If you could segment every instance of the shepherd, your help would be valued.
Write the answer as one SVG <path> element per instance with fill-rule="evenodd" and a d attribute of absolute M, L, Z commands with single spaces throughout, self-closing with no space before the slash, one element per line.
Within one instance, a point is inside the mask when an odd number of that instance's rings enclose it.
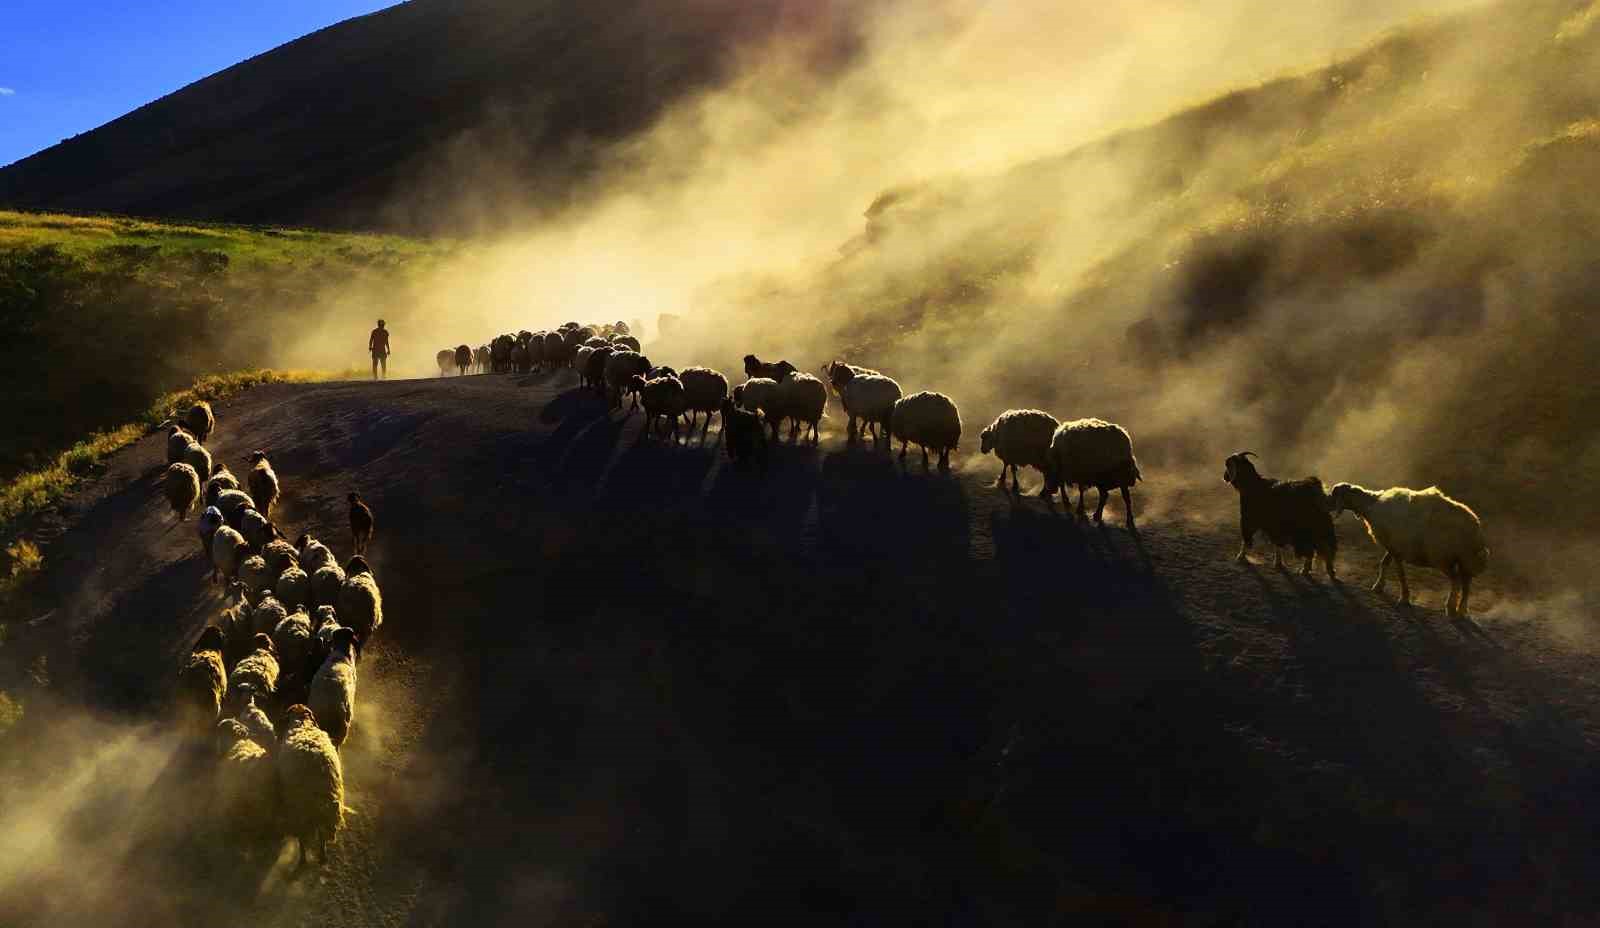
<path fill-rule="evenodd" d="M 369 349 L 372 359 L 373 380 L 379 379 L 379 370 L 381 365 L 383 378 L 387 379 L 387 369 L 386 360 L 390 353 L 389 335 L 384 319 L 377 319 L 377 326 L 371 333 L 369 337 Z"/>

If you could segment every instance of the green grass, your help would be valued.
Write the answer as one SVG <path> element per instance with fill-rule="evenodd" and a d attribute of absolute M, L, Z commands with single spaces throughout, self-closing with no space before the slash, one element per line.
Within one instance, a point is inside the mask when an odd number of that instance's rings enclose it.
<path fill-rule="evenodd" d="M 93 473 L 105 458 L 155 430 L 162 423 L 201 400 L 217 403 L 260 385 L 279 383 L 302 383 L 351 376 L 349 372 L 337 374 L 305 371 L 276 371 L 263 369 L 203 377 L 190 388 L 163 395 L 137 420 L 92 435 L 60 453 L 52 465 L 22 474 L 0 488 L 0 535 L 8 534 L 19 522 L 60 501 L 83 479 Z M 14 553 L 8 550 L 13 566 L 27 560 L 25 550 Z M 0 599 L 14 582 L 14 577 L 0 582 Z"/>

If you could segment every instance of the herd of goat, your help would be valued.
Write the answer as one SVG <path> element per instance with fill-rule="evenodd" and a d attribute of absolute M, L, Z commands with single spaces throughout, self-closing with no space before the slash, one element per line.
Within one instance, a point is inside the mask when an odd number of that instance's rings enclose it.
<path fill-rule="evenodd" d="M 264 452 L 253 452 L 244 489 L 228 468 L 213 461 L 205 443 L 216 425 L 213 409 L 200 402 L 169 428 L 164 493 L 180 520 L 200 504 L 199 537 L 215 581 L 228 584 L 227 605 L 200 636 L 178 674 L 178 706 L 217 739 L 214 818 L 236 837 L 298 839 L 300 866 L 314 845 L 322 859 L 345 818 L 341 750 L 354 719 L 357 660 L 382 622 L 382 597 L 365 555 L 374 527 L 372 512 L 356 493 L 349 494 L 353 555 L 342 567 L 328 547 L 308 534 L 288 542 L 271 518 L 280 483 Z M 496 373 L 576 367 L 583 387 L 607 396 L 611 409 L 643 407 L 647 436 L 669 429 L 676 440 L 682 419 L 705 440 L 713 414 L 722 415 L 723 446 L 736 464 L 766 465 L 767 450 L 787 422 L 791 441 L 814 442 L 831 392 L 848 416 L 848 440 L 901 442 L 901 458 L 913 443 L 945 469 L 961 438 L 961 418 L 953 399 L 934 391 L 905 394 L 895 380 L 877 371 L 833 360 L 814 377 L 786 361 L 766 362 L 747 354 L 744 382 L 730 389 L 725 375 L 702 366 L 677 370 L 652 364 L 624 323 L 589 327 L 570 322 L 554 331 L 501 336 L 475 351 L 466 345 L 438 352 L 440 371 Z M 1336 579 L 1334 517 L 1354 511 L 1384 553 L 1374 590 L 1382 590 L 1391 565 L 1399 576 L 1402 604 L 1410 601 L 1405 564 L 1438 569 L 1452 580 L 1446 613 L 1465 617 L 1472 579 L 1486 569 L 1489 553 L 1481 524 L 1471 509 L 1434 488 L 1372 491 L 1344 482 L 1327 489 L 1318 477 L 1282 481 L 1259 474 L 1247 451 L 1228 456 L 1222 478 L 1238 492 L 1241 542 L 1236 560 L 1244 561 L 1257 534 L 1266 535 L 1283 567 L 1283 547 L 1292 548 L 1307 575 L 1320 555 L 1330 579 Z M 1078 487 L 1077 514 L 1084 516 L 1087 488 L 1099 492 L 1093 519 L 1099 525 L 1111 491 L 1120 491 L 1129 530 L 1135 528 L 1130 490 L 1143 479 L 1127 429 L 1096 418 L 1062 421 L 1038 409 L 1015 409 L 1004 412 L 980 432 L 980 450 L 1001 460 L 998 484 L 1017 494 L 1019 468 L 1034 467 L 1046 477 L 1040 496 L 1069 504 L 1069 488 Z"/>
<path fill-rule="evenodd" d="M 163 492 L 179 520 L 201 504 L 197 533 L 214 582 L 228 583 L 227 603 L 216 623 L 207 626 L 178 671 L 177 704 L 192 731 L 214 734 L 217 752 L 211 821 L 247 846 L 285 836 L 297 838 L 300 867 L 314 845 L 322 858 L 344 821 L 344 782 L 340 752 L 354 721 L 358 657 L 382 622 L 382 596 L 364 553 L 375 529 L 372 512 L 356 492 L 349 494 L 353 555 L 342 567 L 329 547 L 306 533 L 292 544 L 271 519 L 281 482 L 264 452 L 252 452 L 244 487 L 227 467 L 214 461 L 205 444 L 217 424 L 212 407 L 201 401 L 169 427 Z"/>

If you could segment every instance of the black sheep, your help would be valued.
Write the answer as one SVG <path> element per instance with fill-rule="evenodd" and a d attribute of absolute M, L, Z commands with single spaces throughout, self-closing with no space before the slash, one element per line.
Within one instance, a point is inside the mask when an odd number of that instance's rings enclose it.
<path fill-rule="evenodd" d="M 1321 554 L 1330 579 L 1337 579 L 1334 563 L 1337 541 L 1331 514 L 1322 482 L 1315 476 L 1289 481 L 1262 477 L 1248 459 L 1254 452 L 1235 453 L 1226 459 L 1224 480 L 1238 490 L 1240 501 L 1240 528 L 1242 544 L 1235 561 L 1243 562 L 1257 532 L 1264 532 L 1277 548 L 1276 566 L 1283 567 L 1282 546 L 1292 546 L 1297 556 L 1304 559 L 1303 575 L 1310 575 L 1314 556 Z"/>

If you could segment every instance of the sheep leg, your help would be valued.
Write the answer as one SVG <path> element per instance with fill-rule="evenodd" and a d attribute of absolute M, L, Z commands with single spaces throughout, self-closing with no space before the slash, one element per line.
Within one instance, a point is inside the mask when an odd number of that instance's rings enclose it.
<path fill-rule="evenodd" d="M 1284 566 L 1282 550 L 1282 546 L 1275 546 L 1275 558 L 1274 567 L 1281 570 Z"/>
<path fill-rule="evenodd" d="M 902 448 L 898 457 L 902 460 L 906 457 L 908 446 L 908 441 L 902 438 Z"/>
<path fill-rule="evenodd" d="M 707 412 L 702 428 L 701 441 L 702 446 L 705 443 L 713 413 Z"/>
<path fill-rule="evenodd" d="M 1315 558 L 1315 551 L 1305 557 L 1302 569 L 1300 572 L 1300 576 L 1310 577 Z"/>
<path fill-rule="evenodd" d="M 1126 522 L 1129 529 L 1133 529 L 1135 526 L 1134 513 L 1129 489 L 1125 486 L 1119 489 L 1124 502 Z"/>
<path fill-rule="evenodd" d="M 1454 617 L 1456 614 L 1456 605 L 1459 588 L 1459 564 L 1452 563 L 1446 572 L 1451 582 L 1451 586 L 1446 603 L 1446 615 Z"/>
<path fill-rule="evenodd" d="M 1386 551 L 1383 557 L 1380 561 L 1379 572 L 1377 579 L 1371 588 L 1373 592 L 1380 593 L 1382 592 L 1387 580 L 1387 570 L 1392 559 L 1392 555 Z"/>
<path fill-rule="evenodd" d="M 1460 574 L 1460 590 L 1456 613 L 1457 618 L 1462 619 L 1468 617 L 1468 597 L 1472 580 L 1472 576 L 1463 570 Z"/>
<path fill-rule="evenodd" d="M 1087 486 L 1079 484 L 1079 496 L 1076 511 L 1077 515 L 1081 517 L 1086 515 L 1085 498 Z M 1065 495 L 1065 488 L 1063 492 Z"/>
<path fill-rule="evenodd" d="M 1401 585 L 1401 597 L 1399 603 L 1402 605 L 1410 605 L 1410 601 L 1409 589 L 1402 559 L 1397 556 L 1394 560 Z"/>
<path fill-rule="evenodd" d="M 1002 462 L 1002 468 L 995 482 L 996 486 L 1003 489 L 1007 487 L 1006 478 L 1008 469 L 1008 465 Z"/>
<path fill-rule="evenodd" d="M 1103 511 L 1108 498 L 1108 493 L 1104 488 L 1096 487 L 1098 497 L 1097 504 L 1097 508 L 1094 515 L 1094 521 L 1097 526 L 1103 524 Z"/>
<path fill-rule="evenodd" d="M 928 450 L 926 445 L 919 445 L 922 455 L 923 466 L 926 471 L 929 467 L 929 459 Z"/>

